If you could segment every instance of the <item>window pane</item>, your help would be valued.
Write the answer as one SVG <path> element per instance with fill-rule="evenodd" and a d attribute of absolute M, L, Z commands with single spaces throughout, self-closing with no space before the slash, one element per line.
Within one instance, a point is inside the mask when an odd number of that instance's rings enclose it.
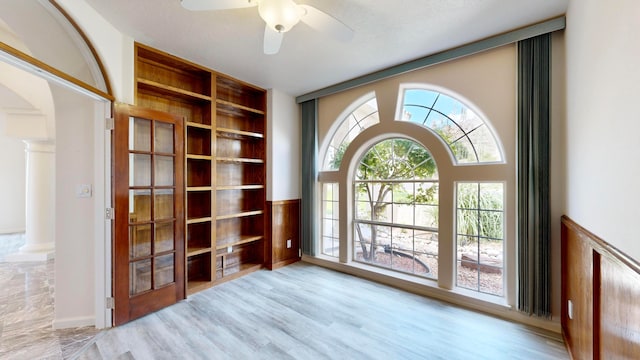
<path fill-rule="evenodd" d="M 458 183 L 457 188 L 457 232 L 457 286 L 494 295 L 503 296 L 504 279 L 503 275 L 504 259 L 504 199 L 503 195 L 504 183 Z"/>
<path fill-rule="evenodd" d="M 437 229 L 438 217 L 437 168 L 429 151 L 410 139 L 386 139 L 376 144 L 361 158 L 354 186 L 355 192 L 354 215 L 354 260 L 373 264 L 404 272 L 432 278 L 437 278 L 437 272 L 432 271 L 427 262 L 431 262 L 437 270 L 437 232 L 424 233 L 424 230 L 416 227 Z M 434 249 L 433 253 L 427 253 L 427 243 Z M 415 249 L 417 245 L 424 247 L 422 252 Z M 362 223 L 358 220 L 374 222 L 372 224 Z"/>
<path fill-rule="evenodd" d="M 458 210 L 457 227 L 458 234 L 469 235 L 479 235 L 478 226 L 478 210 Z"/>
<path fill-rule="evenodd" d="M 414 216 L 414 206 L 407 204 L 393 204 L 393 215 L 394 223 L 398 224 L 411 225 L 415 225 Z"/>
<path fill-rule="evenodd" d="M 337 257 L 339 256 L 339 208 L 338 193 L 339 191 L 338 184 L 334 183 L 322 183 L 322 210 L 321 245 L 322 253 L 325 255 Z"/>
<path fill-rule="evenodd" d="M 415 226 L 438 228 L 438 205 L 415 205 Z"/>
<path fill-rule="evenodd" d="M 503 210 L 504 202 L 504 185 L 501 183 L 479 183 L 479 190 L 482 195 L 482 202 L 480 208 L 488 210 Z"/>
<path fill-rule="evenodd" d="M 501 161 L 501 156 L 500 151 L 491 131 L 484 125 L 468 135 L 471 141 L 476 149 L 479 162 L 496 162 Z"/>
<path fill-rule="evenodd" d="M 460 163 L 473 163 L 477 162 L 476 150 L 474 148 L 468 137 L 464 136 L 453 143 L 450 146 L 459 164 Z"/>
<path fill-rule="evenodd" d="M 502 155 L 496 138 L 485 121 L 473 110 L 460 101 L 454 98 L 436 91 L 424 89 L 405 89 L 403 96 L 403 112 L 400 120 L 419 124 L 429 129 L 439 136 L 447 144 L 457 163 L 477 163 L 502 161 Z"/>
<path fill-rule="evenodd" d="M 332 136 L 322 161 L 324 170 L 336 170 L 340 167 L 344 153 L 352 141 L 364 130 L 380 122 L 379 121 L 376 98 L 374 97 L 366 101 L 359 106 L 352 112 L 344 117 Z"/>

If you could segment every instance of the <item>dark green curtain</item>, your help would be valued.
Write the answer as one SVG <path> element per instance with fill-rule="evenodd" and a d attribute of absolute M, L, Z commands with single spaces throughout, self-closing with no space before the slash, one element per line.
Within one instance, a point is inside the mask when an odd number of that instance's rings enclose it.
<path fill-rule="evenodd" d="M 517 166 L 518 182 L 518 236 L 517 240 L 518 252 L 517 264 L 518 268 L 518 297 L 517 305 L 519 310 L 528 314 L 547 318 L 551 316 L 550 245 L 550 216 L 549 193 L 550 134 L 549 130 L 550 108 L 550 44 L 551 34 L 546 34 L 518 42 L 518 162 Z"/>
<path fill-rule="evenodd" d="M 314 99 L 301 103 L 301 126 L 302 132 L 301 136 L 302 144 L 302 179 L 301 220 L 302 250 L 304 254 L 315 256 L 316 232 L 316 227 L 317 219 L 315 215 L 315 211 L 317 171 L 316 165 L 317 155 L 317 99 Z"/>

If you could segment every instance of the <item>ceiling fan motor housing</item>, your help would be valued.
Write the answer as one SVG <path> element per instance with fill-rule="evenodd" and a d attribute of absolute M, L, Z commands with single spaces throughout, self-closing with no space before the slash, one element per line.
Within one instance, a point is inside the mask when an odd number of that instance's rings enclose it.
<path fill-rule="evenodd" d="M 304 10 L 300 7 L 292 0 L 258 0 L 258 8 L 261 18 L 273 29 L 278 32 L 283 33 L 288 31 L 300 21 L 300 19 L 304 14 Z"/>

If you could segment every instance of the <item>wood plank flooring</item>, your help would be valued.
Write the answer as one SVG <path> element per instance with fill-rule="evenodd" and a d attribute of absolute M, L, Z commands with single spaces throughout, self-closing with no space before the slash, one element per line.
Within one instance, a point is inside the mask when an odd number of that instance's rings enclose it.
<path fill-rule="evenodd" d="M 78 355 L 80 359 L 451 359 L 569 359 L 559 335 L 513 323 L 330 270 L 305 263 L 297 263 L 271 272 L 260 271 L 196 294 L 184 301 L 125 325 L 102 332 Z"/>

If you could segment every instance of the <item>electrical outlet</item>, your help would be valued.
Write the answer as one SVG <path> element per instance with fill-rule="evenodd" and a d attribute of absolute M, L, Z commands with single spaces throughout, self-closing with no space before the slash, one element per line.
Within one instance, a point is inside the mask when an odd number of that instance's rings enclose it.
<path fill-rule="evenodd" d="M 233 252 L 232 246 L 228 246 L 227 249 L 227 253 L 232 253 L 232 250 Z"/>
<path fill-rule="evenodd" d="M 567 313 L 569 319 L 573 319 L 573 310 L 574 310 L 573 306 L 573 302 L 570 300 L 568 300 L 568 304 Z"/>
<path fill-rule="evenodd" d="M 292 244 L 292 240 L 290 239 L 289 238 L 286 242 L 286 246 L 287 248 L 291 248 Z"/>

